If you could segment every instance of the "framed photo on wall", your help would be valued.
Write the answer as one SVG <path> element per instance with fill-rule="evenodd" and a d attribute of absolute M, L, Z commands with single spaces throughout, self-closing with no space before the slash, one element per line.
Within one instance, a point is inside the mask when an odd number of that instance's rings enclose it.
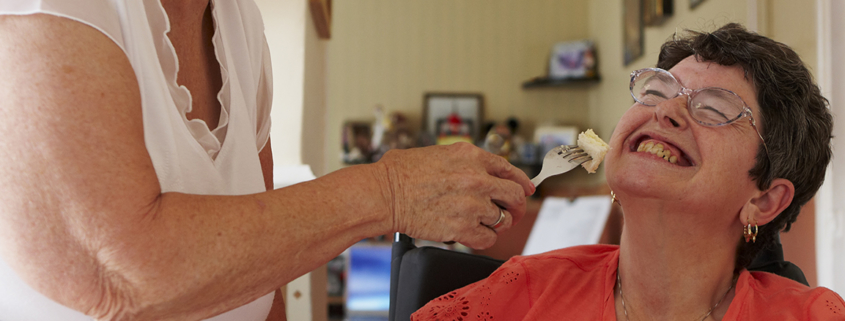
<path fill-rule="evenodd" d="M 643 55 L 643 45 L 644 31 L 642 10 L 643 0 L 623 0 L 623 22 L 624 54 L 623 52 L 624 65 L 628 65 L 635 60 Z"/>
<path fill-rule="evenodd" d="M 597 78 L 597 56 L 595 52 L 595 46 L 592 41 L 587 40 L 579 41 L 563 42 L 555 44 L 550 55 L 548 78 L 557 79 L 574 79 Z"/>
<path fill-rule="evenodd" d="M 331 33 L 332 0 L 308 0 L 311 13 L 318 36 L 322 39 L 330 39 Z"/>
<path fill-rule="evenodd" d="M 426 93 L 424 97 L 423 130 L 432 134 L 439 145 L 446 145 L 461 141 L 473 143 L 481 137 L 481 129 L 483 118 L 483 95 L 474 93 Z"/>
<path fill-rule="evenodd" d="M 644 5 L 643 18 L 645 26 L 657 26 L 661 24 L 670 17 L 671 17 L 674 11 L 673 4 L 674 0 L 644 0 Z"/>

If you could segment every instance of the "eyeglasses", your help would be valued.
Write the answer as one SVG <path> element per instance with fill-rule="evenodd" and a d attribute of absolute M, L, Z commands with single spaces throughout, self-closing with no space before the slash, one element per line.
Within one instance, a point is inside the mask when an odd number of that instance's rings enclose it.
<path fill-rule="evenodd" d="M 682 86 L 672 74 L 665 70 L 658 68 L 647 68 L 631 72 L 630 89 L 631 95 L 638 103 L 648 106 L 655 106 L 660 103 L 683 94 L 687 96 L 687 108 L 692 118 L 702 125 L 714 127 L 730 124 L 746 116 L 750 119 L 750 123 L 761 140 L 768 156 L 768 149 L 764 140 L 757 127 L 751 110 L 743 100 L 735 92 L 717 87 L 709 87 L 692 90 Z"/>

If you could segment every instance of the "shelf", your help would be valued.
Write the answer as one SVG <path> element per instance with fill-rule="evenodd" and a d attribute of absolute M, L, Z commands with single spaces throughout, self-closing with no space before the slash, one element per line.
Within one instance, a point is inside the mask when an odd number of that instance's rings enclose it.
<path fill-rule="evenodd" d="M 330 305 L 341 305 L 345 304 L 345 298 L 342 296 L 328 296 L 327 299 L 327 304 Z"/>
<path fill-rule="evenodd" d="M 523 83 L 522 85 L 523 89 L 542 88 L 557 87 L 561 87 L 573 85 L 586 84 L 592 84 L 600 82 L 600 77 L 596 76 L 591 78 L 577 78 L 559 79 L 543 77 L 536 77 Z"/>

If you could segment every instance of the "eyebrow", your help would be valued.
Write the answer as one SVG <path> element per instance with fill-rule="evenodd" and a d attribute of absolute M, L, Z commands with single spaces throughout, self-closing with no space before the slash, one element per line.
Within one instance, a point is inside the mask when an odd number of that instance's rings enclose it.
<path fill-rule="evenodd" d="M 726 120 L 730 120 L 726 115 L 717 109 L 712 107 L 711 105 L 705 105 L 703 109 L 709 110 L 717 113 Z M 698 108 L 696 107 L 696 109 L 700 109 Z"/>

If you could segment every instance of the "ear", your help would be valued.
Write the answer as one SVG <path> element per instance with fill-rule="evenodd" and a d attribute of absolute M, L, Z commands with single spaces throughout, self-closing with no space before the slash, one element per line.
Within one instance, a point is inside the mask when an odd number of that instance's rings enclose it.
<path fill-rule="evenodd" d="M 779 178 L 774 180 L 768 189 L 760 192 L 752 198 L 743 206 L 740 218 L 743 224 L 754 223 L 761 225 L 767 224 L 774 219 L 791 204 L 794 194 L 794 186 L 790 180 Z"/>

